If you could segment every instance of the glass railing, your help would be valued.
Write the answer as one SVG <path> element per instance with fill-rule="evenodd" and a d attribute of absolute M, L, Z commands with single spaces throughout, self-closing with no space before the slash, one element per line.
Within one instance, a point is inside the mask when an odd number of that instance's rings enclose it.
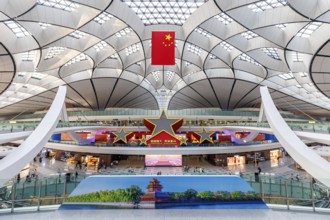
<path fill-rule="evenodd" d="M 42 178 L 38 179 L 34 178 L 25 180 L 22 180 L 18 182 L 9 182 L 7 185 L 0 188 L 0 209 L 7 209 L 8 212 L 14 212 L 15 208 L 17 210 L 24 208 L 33 207 L 32 211 L 39 211 L 41 206 L 45 206 L 61 204 L 65 199 L 86 176 L 78 175 L 77 177 L 69 175 L 57 175 L 56 177 Z"/>
<path fill-rule="evenodd" d="M 110 109 L 112 110 L 100 111 L 94 111 L 68 112 L 68 116 L 71 117 L 75 116 L 83 119 L 84 117 L 89 116 L 143 116 L 152 117 L 160 115 L 160 110 L 131 109 Z M 183 116 L 233 116 L 258 117 L 260 112 L 252 112 L 230 111 L 223 111 L 219 109 L 209 108 L 203 109 L 192 109 L 172 110 L 168 110 L 167 113 L 170 116 L 182 117 Z M 34 114 L 22 115 L 15 118 L 15 120 L 26 119 L 30 119 L 43 118 L 45 114 L 43 113 L 41 114 Z M 302 119 L 307 120 L 305 116 L 286 114 L 282 114 L 283 118 L 296 119 Z"/>
<path fill-rule="evenodd" d="M 103 123 L 91 122 L 59 122 L 57 126 L 58 128 L 67 127 L 80 127 L 99 126 L 106 127 L 110 126 L 115 127 L 128 127 L 145 128 L 142 122 L 129 125 L 107 124 Z M 292 123 L 288 123 L 288 124 L 292 130 L 297 131 L 315 132 L 320 133 L 330 133 L 330 124 L 319 124 L 297 123 Z M 216 122 L 205 124 L 198 124 L 200 123 L 191 124 L 187 122 L 184 122 L 183 126 L 190 127 L 200 127 L 221 126 L 233 126 L 256 127 L 262 127 L 269 128 L 269 124 L 267 123 L 246 122 L 234 123 L 221 123 L 214 121 Z M 37 127 L 38 123 L 24 122 L 26 123 L 12 124 L 0 124 L 0 133 L 16 132 L 25 131 L 29 131 L 33 130 Z"/>
<path fill-rule="evenodd" d="M 288 210 L 293 206 L 300 206 L 309 207 L 315 211 L 315 208 L 330 208 L 329 195 L 329 190 L 330 189 L 319 183 L 312 183 L 312 181 L 304 180 L 293 178 L 287 179 L 279 177 L 266 173 L 266 174 L 258 176 L 250 174 L 246 174 L 242 176 L 256 192 L 261 196 L 265 203 L 270 204 L 275 204 L 286 205 Z"/>
<path fill-rule="evenodd" d="M 64 175 L 59 176 L 58 173 L 56 176 L 47 178 L 35 179 L 30 181 L 10 182 L 5 186 L 0 188 L 0 207 L 2 213 L 19 211 L 23 208 L 31 207 L 28 211 L 38 211 L 50 205 L 60 205 L 85 177 L 80 175 L 76 176 Z M 329 189 L 321 184 L 305 180 L 287 179 L 269 174 L 254 175 L 250 173 L 240 174 L 254 190 L 263 200 L 267 204 L 277 204 L 286 205 L 288 210 L 294 206 L 305 207 L 309 207 L 310 210 L 317 211 L 317 208 L 325 208 L 330 211 Z M 217 175 L 213 173 L 183 173 L 183 175 Z M 115 175 L 134 175 L 134 173 L 121 173 Z M 174 175 L 171 173 L 167 175 Z"/>
<path fill-rule="evenodd" d="M 183 148 L 188 147 L 227 147 L 234 146 L 232 147 L 239 146 L 245 146 L 256 145 L 265 144 L 280 143 L 276 141 L 271 141 L 265 140 L 267 141 L 252 141 L 252 142 L 237 144 L 239 143 L 223 143 L 215 142 L 212 144 L 200 144 L 196 143 L 196 144 L 191 143 L 187 143 L 187 145 L 180 146 Z M 126 144 L 121 144 L 115 143 L 117 144 L 107 143 L 94 143 L 96 142 L 90 143 L 80 143 L 73 141 L 65 141 L 49 140 L 50 143 L 64 144 L 69 145 L 85 146 L 106 147 L 139 147 L 144 148 L 149 146 L 140 145 L 139 143 L 131 143 L 130 145 Z M 162 147 L 164 146 L 159 146 Z"/>

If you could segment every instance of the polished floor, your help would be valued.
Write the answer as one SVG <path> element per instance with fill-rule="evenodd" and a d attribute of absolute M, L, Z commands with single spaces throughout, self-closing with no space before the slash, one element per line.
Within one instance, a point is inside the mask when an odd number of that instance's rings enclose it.
<path fill-rule="evenodd" d="M 95 219 L 100 220 L 156 220 L 160 219 L 165 220 L 209 220 L 269 220 L 330 220 L 330 214 L 326 214 L 309 212 L 282 211 L 266 210 L 246 210 L 241 210 L 96 210 L 61 211 L 26 213 L 17 213 L 5 215 L 0 215 L 0 220 L 70 220 L 74 219 L 85 220 Z"/>

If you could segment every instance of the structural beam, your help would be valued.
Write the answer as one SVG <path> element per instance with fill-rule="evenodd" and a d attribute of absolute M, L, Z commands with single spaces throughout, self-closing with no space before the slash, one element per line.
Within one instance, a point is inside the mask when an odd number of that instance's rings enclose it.
<path fill-rule="evenodd" d="M 311 175 L 322 183 L 328 187 L 330 187 L 330 163 L 320 156 L 315 152 L 303 143 L 287 124 L 280 114 L 275 105 L 271 97 L 267 87 L 262 87 L 260 88 L 262 103 L 267 120 L 276 137 L 281 144 L 294 160 Z"/>
<path fill-rule="evenodd" d="M 11 153 L 1 160 L 0 161 L 0 187 L 4 184 L 10 179 L 12 178 L 25 167 L 28 163 L 32 161 L 35 156 L 39 153 L 46 144 L 57 126 L 62 109 L 65 104 L 66 91 L 66 87 L 60 86 L 58 90 L 54 100 L 49 110 L 40 123 L 37 127 L 24 142 Z"/>
<path fill-rule="evenodd" d="M 72 139 L 79 143 L 84 144 L 91 144 L 91 140 L 89 139 L 85 139 L 81 137 L 77 134 L 76 133 L 75 131 L 69 131 L 67 132 Z M 68 119 L 67 111 L 65 106 L 63 106 L 63 108 L 61 112 L 61 117 L 62 121 L 67 122 L 69 122 L 69 117 Z"/>
<path fill-rule="evenodd" d="M 314 141 L 315 142 L 321 143 L 326 145 L 330 145 L 330 135 L 328 134 L 312 132 L 300 131 L 294 131 L 296 135 L 304 140 Z M 238 130 L 251 131 L 255 131 L 269 134 L 273 134 L 272 129 L 267 127 L 261 127 L 239 126 L 207 126 L 208 130 L 211 131 Z M 90 130 L 92 131 L 100 129 L 108 130 L 113 131 L 118 131 L 122 127 L 115 126 L 111 126 L 102 125 L 98 126 L 88 126 L 66 127 L 60 127 L 55 129 L 53 133 L 58 133 L 74 131 L 85 130 Z M 23 132 L 14 132 L 10 133 L 0 134 L 0 144 L 2 144 L 14 141 L 26 139 L 33 131 L 25 131 Z M 184 126 L 179 129 L 180 132 L 193 131 L 200 131 L 204 126 L 200 126 L 192 127 Z M 127 131 L 131 131 L 131 132 L 135 131 L 144 132 L 148 131 L 148 129 L 144 127 L 138 126 L 128 126 L 130 127 L 125 127 Z"/>
<path fill-rule="evenodd" d="M 236 138 L 235 133 L 236 135 L 236 131 L 232 130 L 224 130 L 224 133 L 231 136 L 232 141 L 236 142 L 234 143 L 242 144 L 247 143 L 252 141 L 258 136 L 259 132 L 257 131 L 250 131 L 250 134 L 247 136 L 243 138 Z"/>
<path fill-rule="evenodd" d="M 146 147 L 106 147 L 84 146 L 79 146 L 67 144 L 53 143 L 47 143 L 46 147 L 50 149 L 65 151 L 69 151 L 73 152 L 107 154 L 114 155 L 112 154 L 127 155 L 159 155 L 163 154 L 168 155 L 190 155 L 213 154 L 236 153 L 259 151 L 269 150 L 273 149 L 277 149 L 282 146 L 278 143 L 260 144 L 245 146 L 231 146 L 227 147 L 225 146 L 203 147 L 179 147 L 177 148 L 159 147 L 150 148 Z"/>

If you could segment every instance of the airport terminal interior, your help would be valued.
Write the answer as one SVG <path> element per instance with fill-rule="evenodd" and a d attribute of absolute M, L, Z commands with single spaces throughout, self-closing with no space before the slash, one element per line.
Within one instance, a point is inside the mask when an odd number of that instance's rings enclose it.
<path fill-rule="evenodd" d="M 133 0 L 0 0 L 0 219 L 115 219 L 233 219 L 300 219 L 330 219 L 330 0 L 324 0 Z"/>

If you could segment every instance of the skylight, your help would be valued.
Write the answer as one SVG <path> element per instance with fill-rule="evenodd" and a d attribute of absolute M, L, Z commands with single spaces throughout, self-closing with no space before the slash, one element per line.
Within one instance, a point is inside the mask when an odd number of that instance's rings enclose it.
<path fill-rule="evenodd" d="M 266 1 L 262 1 L 252 4 L 248 5 L 248 9 L 249 8 L 254 12 L 259 12 L 264 11 L 270 9 L 272 9 L 285 6 L 287 5 L 287 0 L 264 0 Z"/>
<path fill-rule="evenodd" d="M 307 77 L 309 75 L 305 72 L 299 72 L 300 76 L 303 77 Z"/>
<path fill-rule="evenodd" d="M 21 56 L 22 61 L 34 61 L 35 55 L 36 55 L 35 51 L 27 51 L 29 52 L 22 53 Z"/>
<path fill-rule="evenodd" d="M 65 50 L 65 48 L 63 47 L 53 47 L 49 48 L 48 52 L 45 58 L 46 59 L 44 60 L 49 59 L 53 58 L 57 56 Z"/>
<path fill-rule="evenodd" d="M 188 51 L 189 51 L 199 56 L 201 55 L 201 49 L 195 45 L 191 44 L 188 44 Z"/>
<path fill-rule="evenodd" d="M 191 14 L 198 8 L 205 3 L 205 0 L 193 0 L 171 1 L 165 1 L 153 0 L 149 1 L 139 0 L 120 0 L 126 3 L 137 15 L 142 21 L 145 25 L 162 24 L 167 24 L 182 25 Z"/>
<path fill-rule="evenodd" d="M 252 39 L 256 37 L 257 37 L 259 36 L 255 33 L 251 31 L 246 31 L 248 32 L 241 33 L 242 36 L 248 40 Z"/>
<path fill-rule="evenodd" d="M 155 81 L 159 81 L 160 77 L 159 79 L 160 72 L 158 71 L 154 71 L 153 73 L 152 71 L 153 78 L 154 76 Z"/>
<path fill-rule="evenodd" d="M 134 44 L 130 46 L 126 48 L 125 47 L 125 52 L 127 56 L 128 56 L 139 51 L 140 49 L 139 45 L 138 44 Z"/>
<path fill-rule="evenodd" d="M 168 81 L 172 82 L 170 81 L 172 80 L 174 76 L 174 72 L 172 71 L 167 71 L 166 74 Z"/>
<path fill-rule="evenodd" d="M 233 46 L 228 43 L 224 41 L 223 40 L 220 44 L 220 46 L 226 50 L 226 51 L 230 52 L 233 48 Z"/>
<path fill-rule="evenodd" d="M 286 28 L 287 24 L 283 23 L 284 24 L 279 24 L 275 25 L 276 27 L 282 30 L 284 30 Z"/>
<path fill-rule="evenodd" d="M 251 63 L 258 66 L 262 66 L 261 65 L 249 56 L 244 53 L 240 55 L 239 58 L 240 60 Z"/>
<path fill-rule="evenodd" d="M 70 1 L 64 0 L 38 0 L 38 3 L 45 6 L 59 9 L 64 10 L 70 12 L 71 12 L 78 8 L 79 6 L 79 5 Z"/>
<path fill-rule="evenodd" d="M 280 77 L 285 80 L 293 79 L 294 77 L 292 73 L 290 72 L 291 73 L 287 73 L 279 75 L 279 77 Z"/>
<path fill-rule="evenodd" d="M 297 52 L 293 52 L 292 56 L 293 60 L 293 62 L 303 62 L 303 55 L 302 54 Z"/>
<path fill-rule="evenodd" d="M 4 22 L 7 27 L 10 28 L 13 33 L 19 38 L 23 37 L 28 36 L 30 35 L 28 31 L 19 24 L 13 21 L 6 21 Z"/>
<path fill-rule="evenodd" d="M 299 37 L 305 38 L 309 38 L 315 30 L 319 28 L 319 26 L 323 23 L 319 22 L 311 22 L 299 31 L 296 36 Z"/>
<path fill-rule="evenodd" d="M 201 28 L 195 28 L 195 32 L 196 32 L 200 34 L 205 37 L 209 38 L 213 35 L 211 34 L 205 30 Z"/>
<path fill-rule="evenodd" d="M 22 77 L 26 76 L 26 72 L 18 72 L 18 76 L 21 77 Z"/>
<path fill-rule="evenodd" d="M 78 62 L 82 61 L 87 60 L 87 56 L 83 53 L 81 53 L 81 54 L 77 56 L 65 64 L 64 66 L 68 66 L 77 62 Z"/>
<path fill-rule="evenodd" d="M 39 22 L 39 24 L 41 28 L 42 29 L 46 29 L 51 26 L 51 24 Z"/>
<path fill-rule="evenodd" d="M 219 14 L 213 17 L 220 21 L 224 24 L 227 25 L 229 24 L 234 20 L 227 15 L 228 14 L 223 13 Z"/>
<path fill-rule="evenodd" d="M 104 49 L 107 45 L 108 44 L 104 41 L 102 41 L 92 47 L 94 48 L 97 52 L 98 52 Z"/>
<path fill-rule="evenodd" d="M 40 80 L 44 78 L 45 76 L 46 78 L 46 75 L 41 73 L 34 72 L 31 76 L 32 79 L 35 79 Z"/>
<path fill-rule="evenodd" d="M 218 57 L 213 54 L 210 54 L 210 59 L 218 59 Z"/>
<path fill-rule="evenodd" d="M 106 12 L 101 13 L 99 16 L 98 15 L 95 19 L 94 17 L 94 21 L 102 25 L 103 24 L 110 20 L 112 17 L 113 19 L 113 16 Z"/>
<path fill-rule="evenodd" d="M 75 31 L 68 35 L 74 38 L 79 39 L 83 38 L 83 37 L 87 35 L 85 33 L 78 30 Z"/>
<path fill-rule="evenodd" d="M 118 57 L 119 56 L 115 53 L 116 54 L 113 54 L 108 58 L 113 59 L 117 59 Z"/>
<path fill-rule="evenodd" d="M 131 28 L 126 28 L 116 33 L 116 35 L 117 37 L 121 37 L 127 35 L 133 31 Z"/>
<path fill-rule="evenodd" d="M 262 48 L 262 51 L 272 58 L 277 60 L 281 60 L 278 53 L 278 49 L 276 48 Z"/>

